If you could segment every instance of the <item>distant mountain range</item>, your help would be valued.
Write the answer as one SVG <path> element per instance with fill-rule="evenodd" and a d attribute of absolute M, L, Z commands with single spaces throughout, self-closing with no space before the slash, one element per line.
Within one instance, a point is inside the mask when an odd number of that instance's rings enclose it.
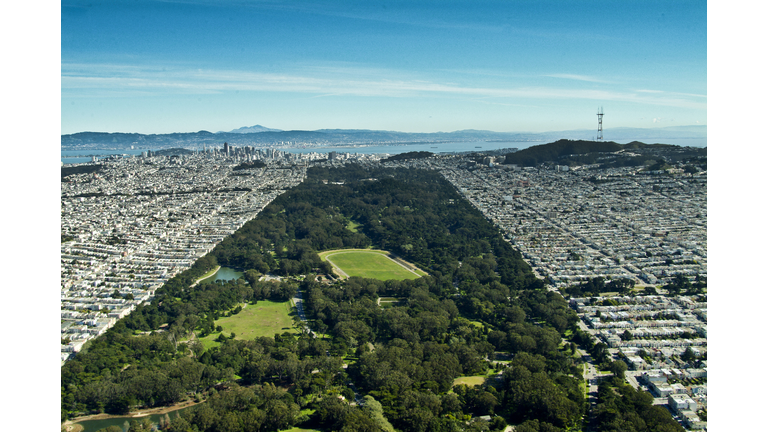
<path fill-rule="evenodd" d="M 479 130 L 463 130 L 451 132 L 413 133 L 390 131 L 347 129 L 322 129 L 314 131 L 302 131 L 298 130 L 286 131 L 256 125 L 227 132 L 212 133 L 207 131 L 184 133 L 156 134 L 83 132 L 61 136 L 61 149 L 115 149 L 140 148 L 159 149 L 172 147 L 201 148 L 205 146 L 221 147 L 224 142 L 238 146 L 281 146 L 289 143 L 310 146 L 316 145 L 337 146 L 356 144 L 376 144 L 381 145 L 411 143 L 465 142 L 503 142 L 518 143 L 517 147 L 527 147 L 526 143 L 553 141 L 561 139 L 590 140 L 594 139 L 596 134 L 594 130 L 576 130 L 536 133 L 514 132 L 499 132 Z M 693 139 L 706 139 L 708 127 L 704 126 L 680 126 L 648 129 L 644 128 L 617 128 L 605 129 L 603 133 L 605 140 L 618 141 L 629 141 L 634 140 L 653 143 L 662 143 L 666 140 Z"/>

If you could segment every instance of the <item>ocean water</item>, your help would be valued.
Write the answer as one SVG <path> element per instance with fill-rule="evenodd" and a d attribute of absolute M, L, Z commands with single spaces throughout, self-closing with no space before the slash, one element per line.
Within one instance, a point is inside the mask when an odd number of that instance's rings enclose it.
<path fill-rule="evenodd" d="M 435 153 L 447 153 L 477 151 L 486 151 L 510 148 L 526 148 L 532 145 L 543 144 L 543 141 L 510 142 L 481 142 L 457 142 L 435 143 L 423 143 L 384 145 L 329 146 L 301 148 L 276 148 L 282 151 L 293 153 L 328 153 L 334 151 L 341 153 L 376 154 L 388 154 L 392 155 L 409 152 L 425 151 Z"/>
<path fill-rule="evenodd" d="M 61 160 L 63 164 L 73 164 L 89 162 L 91 161 L 91 156 L 96 156 L 98 160 L 109 156 L 116 155 L 125 157 L 128 156 L 140 156 L 143 151 L 147 149 L 106 150 L 96 149 L 92 149 L 90 150 L 61 150 Z"/>

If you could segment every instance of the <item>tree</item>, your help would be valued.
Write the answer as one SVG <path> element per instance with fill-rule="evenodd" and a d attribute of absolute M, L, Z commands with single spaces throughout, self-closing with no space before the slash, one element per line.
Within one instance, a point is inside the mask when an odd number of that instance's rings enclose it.
<path fill-rule="evenodd" d="M 316 404 L 315 412 L 313 416 L 319 427 L 324 428 L 329 428 L 333 430 L 338 430 L 342 425 L 345 417 L 349 409 L 349 406 L 340 401 L 338 398 L 332 397 L 326 397 Z"/>
<path fill-rule="evenodd" d="M 521 424 L 515 427 L 515 432 L 559 432 L 563 430 L 549 423 L 542 421 L 541 423 L 537 418 L 532 420 L 527 420 Z"/>
<path fill-rule="evenodd" d="M 503 417 L 499 416 L 494 416 L 491 421 L 489 426 L 492 431 L 502 431 L 506 428 L 507 424 Z"/>
<path fill-rule="evenodd" d="M 244 273 L 244 277 L 248 283 L 252 286 L 256 285 L 255 284 L 259 279 L 261 275 L 258 270 L 250 269 Z"/>
<path fill-rule="evenodd" d="M 150 432 L 154 426 L 148 417 L 145 417 L 139 420 L 131 420 L 127 432 Z"/>
<path fill-rule="evenodd" d="M 614 376 L 618 378 L 624 379 L 624 373 L 628 370 L 628 366 L 624 361 L 620 360 L 615 361 L 611 362 L 610 369 Z"/>
<path fill-rule="evenodd" d="M 609 360 L 609 354 L 607 345 L 601 342 L 595 344 L 593 348 L 591 353 L 597 363 L 603 363 Z"/>
<path fill-rule="evenodd" d="M 377 426 L 379 431 L 386 432 L 394 432 L 394 429 L 383 413 L 382 405 L 371 396 L 367 394 L 364 398 L 364 410 Z"/>
<path fill-rule="evenodd" d="M 108 426 L 108 427 L 100 429 L 97 431 L 95 432 L 123 432 L 123 430 L 121 427 L 114 425 L 113 425 Z"/>
<path fill-rule="evenodd" d="M 688 346 L 682 355 L 681 354 L 681 359 L 686 362 L 691 362 L 695 360 L 696 356 L 690 346 L 689 347 Z"/>

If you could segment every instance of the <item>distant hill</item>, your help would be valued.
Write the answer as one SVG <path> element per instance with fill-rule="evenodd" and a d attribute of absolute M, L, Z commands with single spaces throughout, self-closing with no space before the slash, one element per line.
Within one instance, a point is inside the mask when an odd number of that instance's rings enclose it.
<path fill-rule="evenodd" d="M 547 162 L 556 162 L 563 156 L 588 154 L 598 152 L 615 152 L 622 149 L 621 145 L 614 142 L 590 141 L 584 141 L 580 140 L 576 141 L 562 139 L 555 142 L 547 144 L 533 146 L 507 155 L 504 164 L 515 164 L 523 166 L 534 166 L 540 163 Z"/>
<path fill-rule="evenodd" d="M 408 160 L 415 159 L 419 159 L 426 158 L 434 156 L 434 153 L 430 152 L 422 151 L 417 151 L 415 152 L 408 152 L 395 155 L 389 157 L 381 160 L 382 163 L 392 161 Z"/>
<path fill-rule="evenodd" d="M 100 164 L 95 165 L 82 165 L 73 167 L 65 166 L 61 166 L 61 181 L 64 181 L 64 178 L 70 175 L 75 174 L 88 174 L 98 172 L 104 167 Z"/>
<path fill-rule="evenodd" d="M 251 162 L 245 162 L 233 167 L 233 171 L 247 170 L 248 169 L 262 168 L 267 167 L 265 163 L 261 161 L 255 161 Z"/>
<path fill-rule="evenodd" d="M 507 154 L 503 163 L 531 167 L 544 163 L 553 163 L 563 165 L 576 165 L 602 163 L 608 166 L 641 166 L 650 160 L 667 159 L 675 161 L 690 158 L 702 157 L 706 158 L 706 148 L 699 148 L 683 147 L 665 144 L 647 144 L 635 141 L 623 145 L 610 141 L 592 141 L 562 139 L 551 143 L 533 146 L 519 151 Z"/>
<path fill-rule="evenodd" d="M 153 152 L 153 155 L 160 156 L 168 156 L 185 155 L 189 155 L 195 153 L 189 149 L 179 148 L 169 148 L 165 149 L 158 150 Z"/>

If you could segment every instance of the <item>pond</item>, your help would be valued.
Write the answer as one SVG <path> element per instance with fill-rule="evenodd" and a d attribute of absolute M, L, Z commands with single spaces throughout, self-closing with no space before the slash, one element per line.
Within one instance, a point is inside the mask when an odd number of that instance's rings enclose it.
<path fill-rule="evenodd" d="M 245 274 L 241 271 L 233 268 L 222 266 L 215 274 L 201 281 L 201 283 L 213 282 L 217 280 L 228 281 L 237 279 Z"/>
<path fill-rule="evenodd" d="M 132 420 L 140 420 L 146 417 L 148 417 L 153 424 L 158 424 L 160 420 L 165 414 L 153 414 L 148 416 L 140 417 L 124 416 L 105 419 L 93 420 L 87 420 L 76 423 L 83 426 L 83 432 L 94 432 L 112 426 L 117 426 L 125 430 L 127 430 L 126 424 Z M 192 407 L 186 407 L 168 413 L 169 418 L 172 420 L 183 411 Z"/>

